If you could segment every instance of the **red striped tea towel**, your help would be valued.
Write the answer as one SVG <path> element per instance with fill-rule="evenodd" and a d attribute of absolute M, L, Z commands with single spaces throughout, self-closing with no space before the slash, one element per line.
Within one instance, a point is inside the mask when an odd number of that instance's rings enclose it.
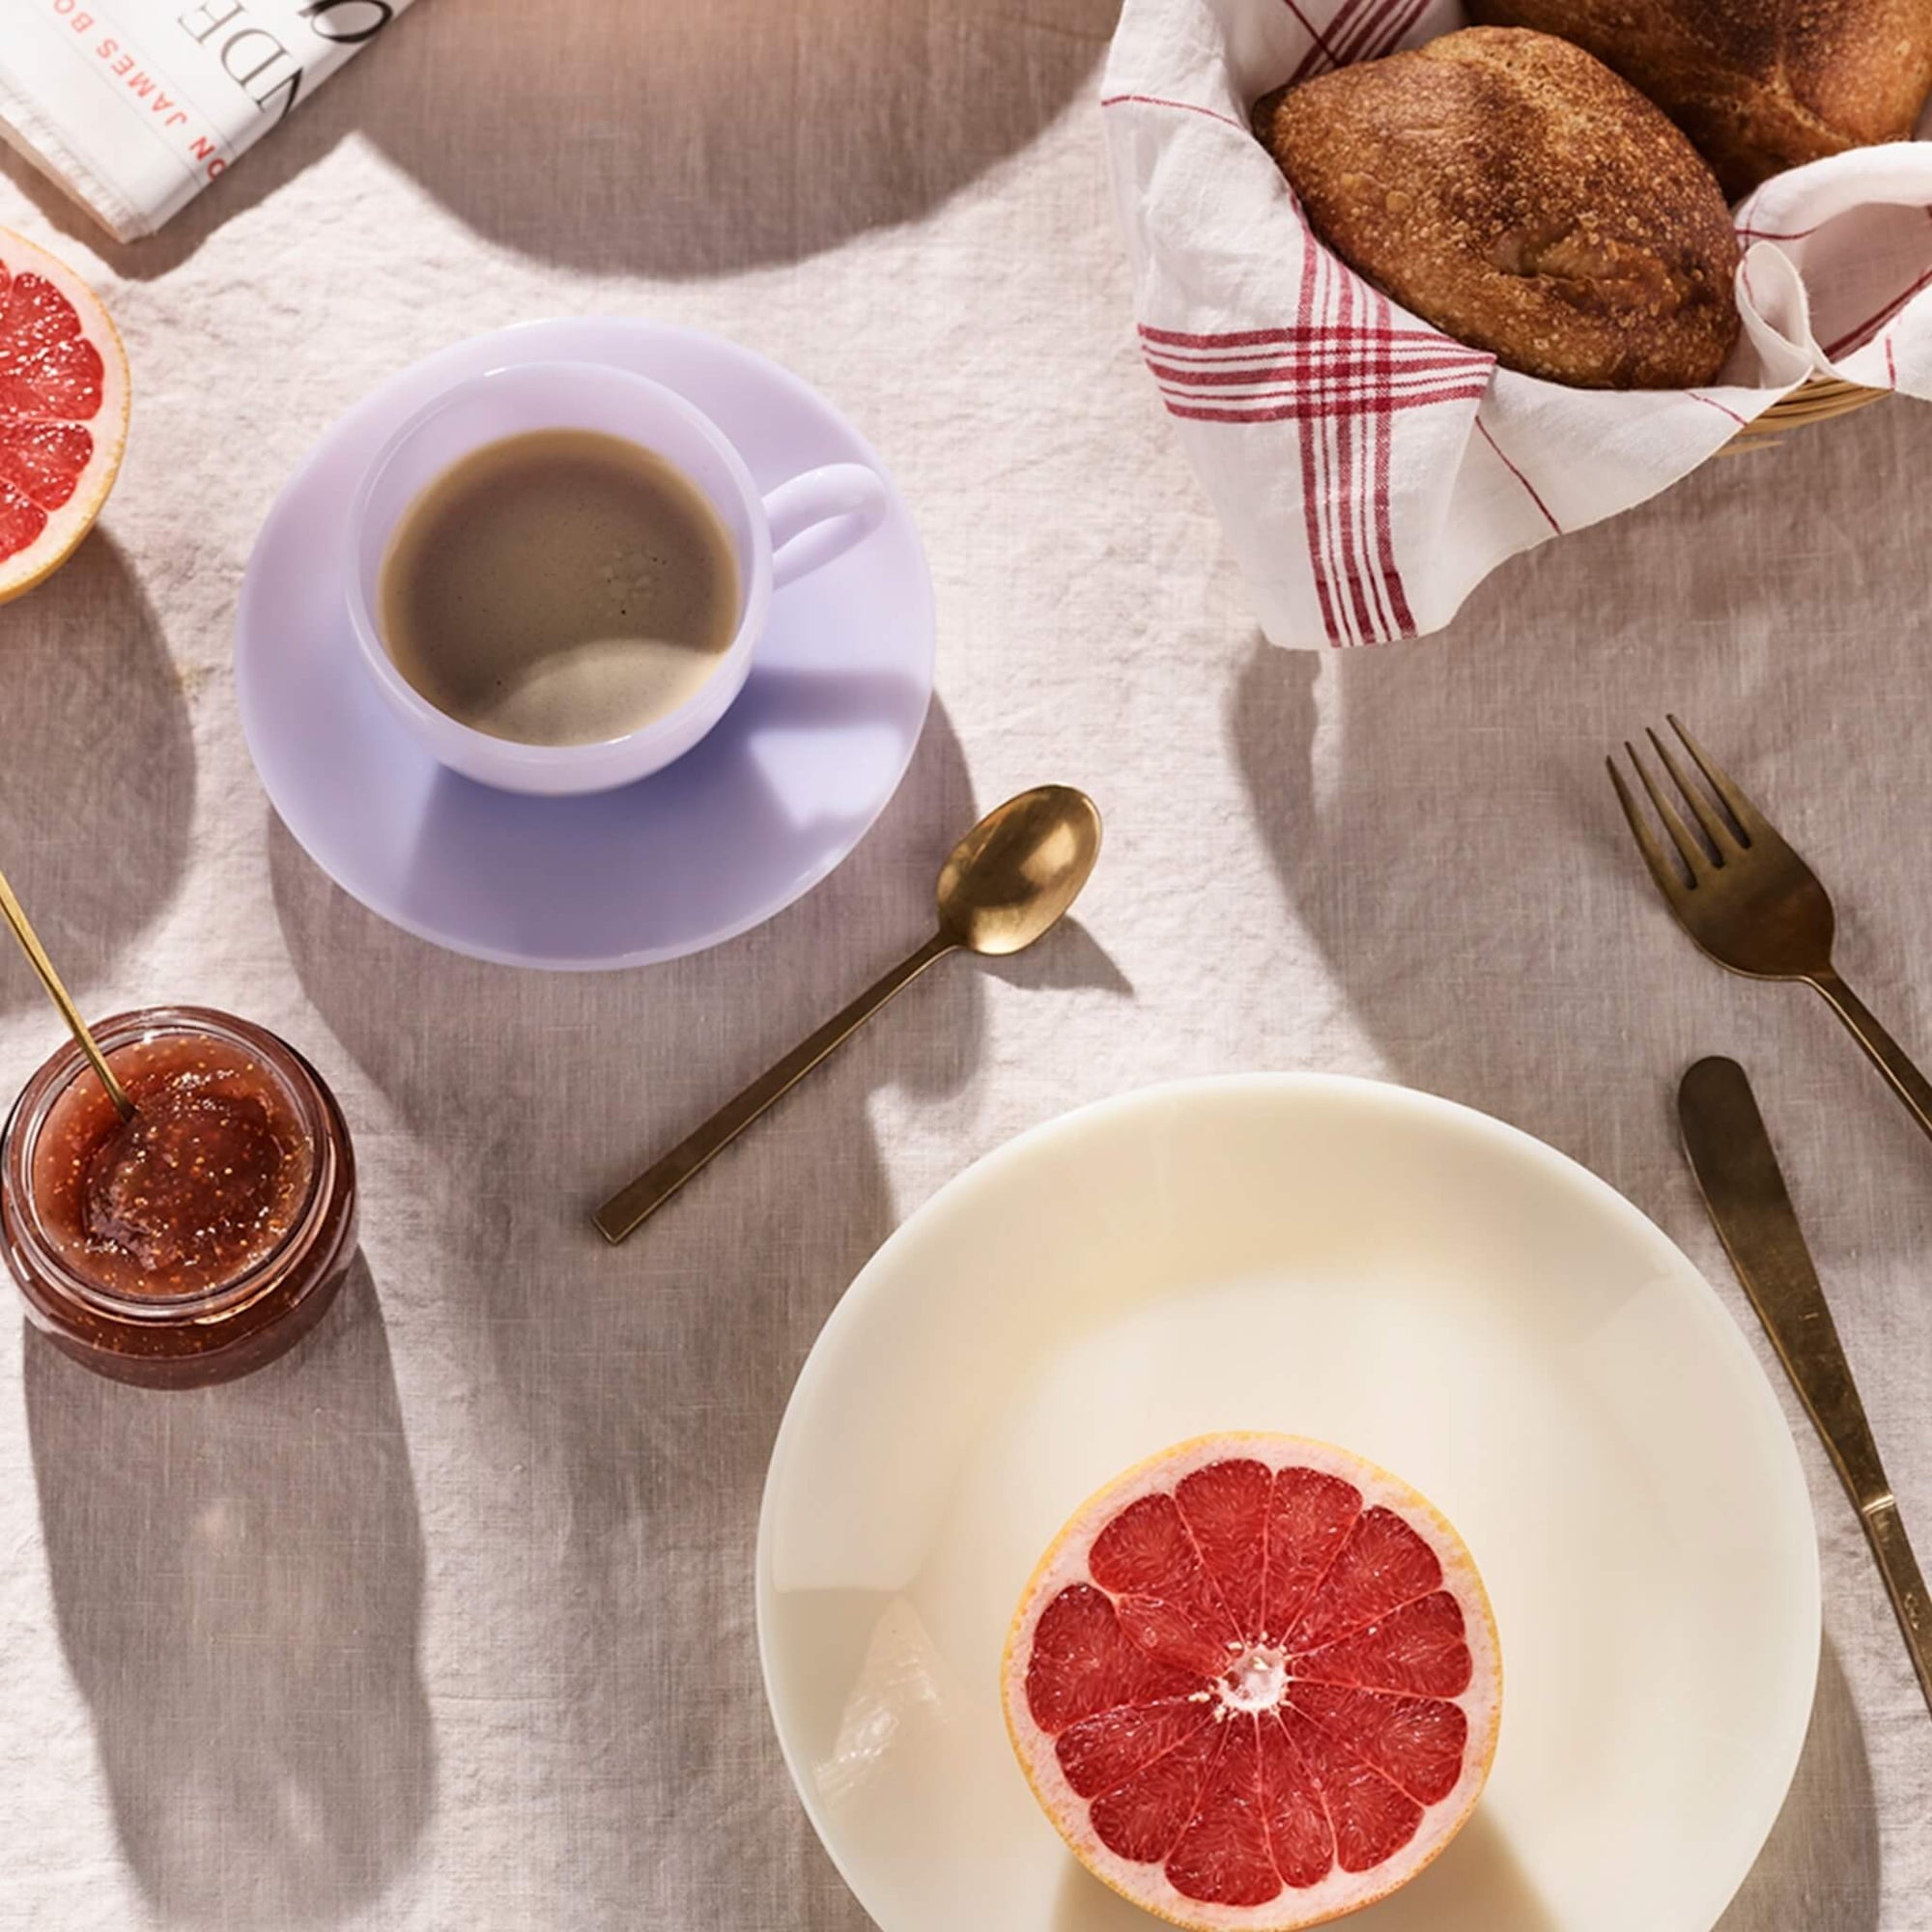
<path fill-rule="evenodd" d="M 1906 142 L 1836 156 L 1771 180 L 1738 208 L 1745 339 L 1719 383 L 1694 391 L 1603 392 L 1573 389 L 1509 371 L 1418 320 L 1351 271 L 1315 239 L 1293 194 L 1247 125 L 1251 101 L 1280 84 L 1413 44 L 1464 24 L 1459 0 L 1126 0 L 1101 93 L 1113 173 L 1131 255 L 1141 347 L 1178 431 L 1221 518 L 1270 639 L 1282 645 L 1356 644 L 1418 636 L 1445 625 L 1473 587 L 1507 556 L 1632 506 L 1676 482 L 1813 371 L 1932 398 L 1932 141 Z"/>

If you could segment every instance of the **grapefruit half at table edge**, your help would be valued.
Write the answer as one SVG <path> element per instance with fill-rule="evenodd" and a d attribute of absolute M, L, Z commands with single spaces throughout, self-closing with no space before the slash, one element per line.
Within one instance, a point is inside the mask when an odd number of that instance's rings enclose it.
<path fill-rule="evenodd" d="M 0 227 L 0 605 L 35 587 L 63 563 L 92 527 L 114 483 L 125 448 L 129 404 L 129 376 L 124 348 L 110 316 L 87 283 L 45 249 L 10 230 Z"/>

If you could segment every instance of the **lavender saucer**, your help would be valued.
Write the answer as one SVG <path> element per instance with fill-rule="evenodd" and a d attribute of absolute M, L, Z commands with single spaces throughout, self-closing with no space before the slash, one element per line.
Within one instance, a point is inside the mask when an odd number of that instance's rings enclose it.
<path fill-rule="evenodd" d="M 242 586 L 234 651 L 243 733 L 270 799 L 294 838 L 336 883 L 379 916 L 428 941 L 482 959 L 554 970 L 606 970 L 670 958 L 711 947 L 766 921 L 829 874 L 855 847 L 897 788 L 921 732 L 932 686 L 935 622 L 928 568 L 910 513 L 895 490 L 885 524 L 841 557 L 780 592 L 744 690 L 718 726 L 676 764 L 621 790 L 576 798 L 542 798 L 493 790 L 440 768 L 388 713 L 355 651 L 340 574 L 343 522 L 361 470 L 397 424 L 446 384 L 516 357 L 601 361 L 649 376 L 688 397 L 730 436 L 761 488 L 816 464 L 879 461 L 844 418 L 797 378 L 756 354 L 709 334 L 638 319 L 541 321 L 457 344 L 406 370 L 344 415 L 280 494 L 256 542 Z"/>

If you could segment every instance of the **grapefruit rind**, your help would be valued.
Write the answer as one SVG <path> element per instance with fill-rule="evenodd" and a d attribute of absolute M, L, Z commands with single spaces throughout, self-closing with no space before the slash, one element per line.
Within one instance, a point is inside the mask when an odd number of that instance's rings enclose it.
<path fill-rule="evenodd" d="M 74 419 L 90 433 L 94 447 L 67 501 L 50 513 L 43 531 L 22 549 L 0 559 L 0 604 L 4 604 L 38 586 L 66 561 L 93 526 L 116 480 L 126 444 L 130 394 L 128 361 L 117 327 L 93 289 L 64 263 L 14 231 L 0 228 L 0 265 L 10 281 L 24 272 L 45 278 L 74 310 L 86 338 L 98 351 L 102 361 L 101 401 L 92 416 Z"/>
<path fill-rule="evenodd" d="M 1002 1658 L 1002 1703 L 1010 1743 L 1037 1804 L 1078 1860 L 1096 1879 L 1139 1908 L 1188 1932 L 1302 1932 L 1361 1911 L 1402 1889 L 1435 1861 L 1467 1822 L 1487 1782 L 1500 1732 L 1502 1667 L 1493 1610 L 1480 1574 L 1459 1533 L 1428 1498 L 1382 1467 L 1324 1441 L 1270 1432 L 1241 1430 L 1192 1438 L 1140 1461 L 1090 1496 L 1049 1546 L 1022 1593 Z M 1025 1689 L 1035 1632 L 1042 1612 L 1067 1585 L 1087 1581 L 1087 1555 L 1101 1529 L 1131 1501 L 1157 1487 L 1171 1491 L 1195 1470 L 1233 1460 L 1259 1460 L 1274 1470 L 1297 1464 L 1338 1477 L 1362 1492 L 1365 1508 L 1380 1504 L 1400 1514 L 1429 1544 L 1465 1614 L 1465 1636 L 1473 1665 L 1470 1690 L 1458 1699 L 1470 1722 L 1462 1770 L 1455 1788 L 1428 1809 L 1414 1838 L 1382 1866 L 1355 1875 L 1337 1868 L 1313 1888 L 1286 1890 L 1264 1906 L 1225 1906 L 1189 1897 L 1173 1886 L 1161 1865 L 1125 1860 L 1101 1841 L 1089 1819 L 1089 1804 L 1067 1783 L 1050 1736 L 1033 1720 Z"/>

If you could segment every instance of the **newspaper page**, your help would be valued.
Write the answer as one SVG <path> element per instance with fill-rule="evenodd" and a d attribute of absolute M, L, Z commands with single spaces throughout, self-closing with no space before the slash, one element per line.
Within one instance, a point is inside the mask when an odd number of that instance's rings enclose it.
<path fill-rule="evenodd" d="M 0 132 L 124 242 L 154 233 L 407 7 L 411 0 L 0 0 Z"/>

